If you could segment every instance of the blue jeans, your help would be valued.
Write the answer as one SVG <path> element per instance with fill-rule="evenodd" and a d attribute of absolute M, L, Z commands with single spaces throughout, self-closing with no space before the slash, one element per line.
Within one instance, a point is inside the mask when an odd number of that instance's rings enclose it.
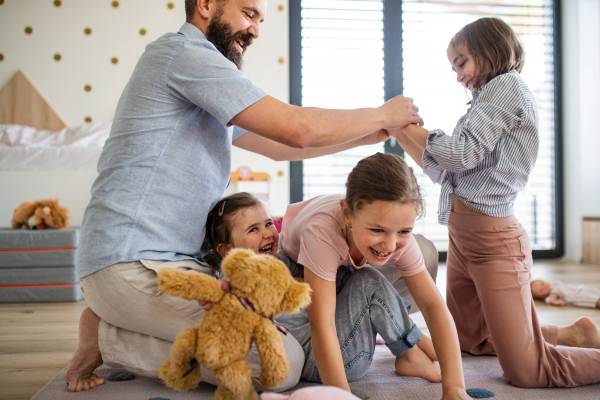
<path fill-rule="evenodd" d="M 365 375 L 371 365 L 375 347 L 377 332 L 385 341 L 387 346 L 396 357 L 401 356 L 421 339 L 422 334 L 408 315 L 412 304 L 402 298 L 384 276 L 369 265 L 356 270 L 348 266 L 343 266 L 338 269 L 336 280 L 336 328 L 347 379 L 352 382 Z M 278 322 L 287 327 L 304 349 L 306 359 L 302 374 L 303 379 L 314 382 L 321 382 L 312 346 L 310 326 L 306 309 L 296 314 L 283 314 L 276 318 Z"/>

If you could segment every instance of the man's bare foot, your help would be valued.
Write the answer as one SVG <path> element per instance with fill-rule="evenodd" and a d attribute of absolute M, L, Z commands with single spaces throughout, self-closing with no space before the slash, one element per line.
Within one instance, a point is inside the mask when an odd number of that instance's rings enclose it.
<path fill-rule="evenodd" d="M 417 346 L 414 346 L 408 350 L 400 357 L 396 357 L 395 366 L 396 372 L 402 375 L 422 378 L 431 382 L 441 382 L 441 371 L 439 365 L 435 363 L 432 359 L 428 357 L 426 353 Z"/>
<path fill-rule="evenodd" d="M 65 377 L 69 392 L 77 392 L 92 389 L 104 383 L 105 379 L 94 374 L 94 370 L 103 363 L 98 344 L 98 330 L 100 319 L 88 306 L 81 314 L 79 328 L 79 339 L 78 346 L 73 356 L 69 361 Z"/>
<path fill-rule="evenodd" d="M 593 348 L 600 349 L 600 328 L 588 317 L 580 317 L 573 325 L 566 327 L 558 327 L 558 344 L 572 347 Z"/>
<path fill-rule="evenodd" d="M 435 361 L 439 361 L 435 352 L 435 350 L 431 339 L 427 336 L 423 334 L 420 340 L 417 344 L 417 345 L 431 360 Z"/>

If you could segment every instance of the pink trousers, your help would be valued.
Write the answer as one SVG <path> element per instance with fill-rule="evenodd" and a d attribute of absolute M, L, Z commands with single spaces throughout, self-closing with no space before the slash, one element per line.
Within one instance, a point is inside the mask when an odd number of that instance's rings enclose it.
<path fill-rule="evenodd" d="M 497 355 L 505 377 L 518 387 L 570 387 L 600 382 L 600 350 L 569 347 L 557 347 L 558 327 L 550 325 L 542 325 L 538 321 L 529 285 L 531 278 L 532 252 L 527 233 L 514 216 L 499 218 L 484 216 L 474 216 L 451 213 L 448 225 L 450 239 L 447 262 L 447 305 L 455 321 L 462 350 L 477 355 Z"/>

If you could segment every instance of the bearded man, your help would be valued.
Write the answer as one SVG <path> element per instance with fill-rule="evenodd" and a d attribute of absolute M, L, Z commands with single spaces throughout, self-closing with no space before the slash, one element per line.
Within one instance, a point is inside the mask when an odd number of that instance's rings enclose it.
<path fill-rule="evenodd" d="M 211 272 L 201 261 L 206 252 L 203 246 L 207 214 L 224 193 L 229 181 L 232 144 L 277 160 L 298 160 L 332 153 L 365 144 L 377 143 L 389 137 L 386 129 L 422 122 L 410 99 L 399 96 L 374 109 L 330 110 L 290 106 L 269 96 L 240 72 L 244 51 L 259 35 L 259 27 L 265 16 L 267 0 L 185 0 L 187 22 L 175 33 L 168 33 L 147 46 L 120 98 L 110 136 L 105 144 L 98 166 L 99 175 L 92 188 L 92 197 L 84 216 L 76 265 L 88 307 L 81 315 L 78 348 L 69 363 L 66 376 L 69 391 L 87 390 L 105 382 L 93 372 L 103 363 L 149 377 L 157 377 L 159 364 L 168 358 L 172 342 L 182 329 L 199 325 L 207 306 L 158 293 L 155 271 L 165 266 L 203 273 Z M 303 350 L 291 335 L 281 336 L 290 362 L 290 373 L 286 381 L 274 390 L 286 390 L 298 383 L 304 361 Z M 257 390 L 261 365 L 254 345 L 247 358 L 252 369 Z M 213 374 L 202 369 L 203 380 L 217 385 Z"/>

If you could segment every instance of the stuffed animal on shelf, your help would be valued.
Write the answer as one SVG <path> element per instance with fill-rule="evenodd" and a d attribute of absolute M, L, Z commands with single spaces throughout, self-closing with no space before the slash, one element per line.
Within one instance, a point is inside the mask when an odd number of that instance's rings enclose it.
<path fill-rule="evenodd" d="M 197 328 L 187 328 L 178 334 L 171 349 L 170 358 L 161 364 L 159 371 L 161 379 L 170 387 L 179 390 L 186 390 L 196 387 L 201 379 L 200 364 L 214 373 L 219 385 L 215 394 L 215 400 L 257 400 L 258 396 L 252 385 L 251 369 L 244 359 L 254 340 L 261 360 L 260 384 L 265 387 L 272 388 L 283 382 L 289 374 L 289 362 L 278 330 L 288 335 L 286 328 L 273 321 L 273 317 L 281 313 L 295 313 L 310 303 L 311 288 L 308 284 L 295 281 L 284 264 L 271 256 L 259 255 L 245 249 L 233 249 L 222 262 L 222 273 L 229 278 L 230 294 L 221 290 L 216 279 L 206 274 L 186 272 L 168 267 L 158 270 L 159 291 L 190 300 L 202 300 L 214 303 Z"/>
<path fill-rule="evenodd" d="M 32 216 L 35 223 L 33 229 L 46 229 L 50 228 L 57 229 L 62 229 L 68 227 L 69 218 L 67 209 L 59 205 L 58 199 L 45 199 L 34 201 L 26 201 L 14 210 L 13 217 L 11 221 L 12 228 L 17 229 L 23 227 L 30 229 L 29 220 Z"/>

